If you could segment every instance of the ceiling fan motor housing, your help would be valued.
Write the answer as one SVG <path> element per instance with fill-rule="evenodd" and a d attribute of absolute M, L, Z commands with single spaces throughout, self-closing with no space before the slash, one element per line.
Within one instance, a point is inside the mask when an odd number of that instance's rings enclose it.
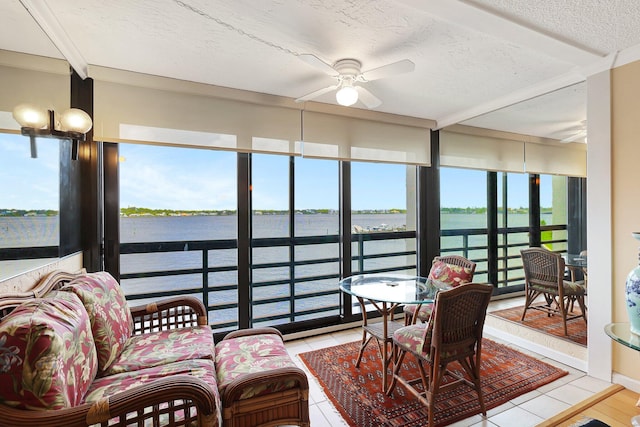
<path fill-rule="evenodd" d="M 341 59 L 336 62 L 333 67 L 340 75 L 357 77 L 361 72 L 361 64 L 358 60 L 352 59 Z"/>

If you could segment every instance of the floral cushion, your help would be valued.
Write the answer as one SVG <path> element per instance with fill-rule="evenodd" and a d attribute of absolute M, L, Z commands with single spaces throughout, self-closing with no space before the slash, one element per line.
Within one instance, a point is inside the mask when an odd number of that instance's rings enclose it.
<path fill-rule="evenodd" d="M 216 346 L 215 362 L 217 374 L 218 386 L 221 394 L 230 382 L 243 375 L 251 373 L 267 372 L 274 369 L 297 366 L 289 356 L 282 340 L 277 334 L 262 334 L 260 335 L 246 336 L 220 341 Z M 269 382 L 260 382 L 259 384 L 249 385 L 241 392 L 240 400 L 274 392 L 290 389 L 299 386 L 295 380 L 276 380 Z"/>
<path fill-rule="evenodd" d="M 158 379 L 175 375 L 189 375 L 203 380 L 210 385 L 217 397 L 216 377 L 214 364 L 212 360 L 196 359 L 167 364 L 136 371 L 127 372 L 96 378 L 86 394 L 84 403 L 89 403 L 98 401 L 103 398 L 146 384 Z"/>
<path fill-rule="evenodd" d="M 562 293 L 566 296 L 572 296 L 583 295 L 585 292 L 585 288 L 583 284 L 568 281 L 564 281 L 563 284 L 564 288 Z M 530 282 L 529 287 L 531 289 L 546 293 L 546 292 L 557 293 L 558 289 L 556 285 L 548 285 Z"/>
<path fill-rule="evenodd" d="M 66 292 L 54 292 L 47 298 L 31 300 L 22 304 L 5 317 L 0 325 L 0 403 L 23 409 L 44 409 L 51 410 L 72 407 L 81 403 L 97 372 L 97 358 L 88 315 L 78 297 Z"/>
<path fill-rule="evenodd" d="M 425 328 L 429 325 L 423 324 L 416 324 L 403 327 L 396 330 L 393 335 L 394 341 L 407 350 L 417 354 L 422 354 L 423 344 L 423 337 L 425 332 Z M 431 338 L 431 331 L 429 331 L 426 338 L 426 348 L 429 349 Z"/>
<path fill-rule="evenodd" d="M 433 303 L 427 303 L 421 305 L 418 311 L 417 318 L 423 322 L 428 321 L 432 313 L 433 309 Z M 405 305 L 403 311 L 414 317 L 416 309 L 419 306 L 416 304 L 408 304 L 410 305 Z"/>
<path fill-rule="evenodd" d="M 133 330 L 133 320 L 124 295 L 117 281 L 107 272 L 99 272 L 79 276 L 61 289 L 73 292 L 80 297 L 91 320 L 91 326 L 97 350 L 99 371 L 105 371 L 121 353 Z"/>
<path fill-rule="evenodd" d="M 454 286 L 454 287 L 462 284 L 471 282 L 473 278 L 473 271 L 469 268 L 446 263 L 439 260 L 433 262 L 428 278 Z"/>
<path fill-rule="evenodd" d="M 195 359 L 208 359 L 213 360 L 214 346 L 213 336 L 211 328 L 207 325 L 187 328 L 162 331 L 139 335 L 135 335 L 130 338 L 119 356 L 103 374 L 109 375 L 139 370 L 180 361 Z"/>

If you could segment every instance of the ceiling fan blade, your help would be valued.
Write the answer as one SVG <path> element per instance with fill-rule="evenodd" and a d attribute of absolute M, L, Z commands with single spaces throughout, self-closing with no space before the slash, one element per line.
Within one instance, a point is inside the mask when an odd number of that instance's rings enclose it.
<path fill-rule="evenodd" d="M 299 54 L 298 58 L 310 65 L 324 72 L 329 75 L 333 76 L 337 76 L 339 74 L 333 67 L 312 54 Z"/>
<path fill-rule="evenodd" d="M 377 107 L 382 104 L 382 101 L 375 96 L 368 90 L 361 86 L 356 86 L 356 90 L 357 90 L 359 95 L 359 99 L 367 108 L 372 109 Z"/>
<path fill-rule="evenodd" d="M 324 94 L 337 89 L 340 85 L 333 85 L 315 91 L 296 99 L 295 102 L 302 102 L 310 100 L 318 97 Z"/>
<path fill-rule="evenodd" d="M 411 60 L 406 59 L 400 61 L 382 66 L 362 73 L 361 75 L 364 81 L 371 81 L 395 75 L 411 72 L 415 70 L 415 65 Z"/>
<path fill-rule="evenodd" d="M 581 130 L 570 136 L 561 140 L 560 142 L 566 143 L 573 142 L 580 142 L 585 139 L 587 135 L 587 131 L 585 130 Z"/>

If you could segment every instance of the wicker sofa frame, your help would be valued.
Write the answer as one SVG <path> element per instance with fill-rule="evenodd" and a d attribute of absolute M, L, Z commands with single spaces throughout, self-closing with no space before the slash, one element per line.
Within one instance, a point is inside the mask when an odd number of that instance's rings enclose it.
<path fill-rule="evenodd" d="M 307 377 L 301 369 L 292 367 L 247 374 L 235 379 L 220 394 L 222 408 L 218 407 L 216 397 L 211 385 L 200 379 L 185 375 L 177 375 L 159 379 L 126 391 L 119 392 L 95 403 L 86 403 L 74 407 L 47 411 L 23 410 L 0 404 L 0 426 L 46 427 L 99 425 L 107 426 L 157 425 L 219 426 L 220 417 L 224 427 L 243 427 L 289 425 L 309 426 L 308 395 L 309 390 Z M 194 297 L 185 296 L 165 299 L 154 303 L 130 308 L 134 323 L 133 334 L 137 335 L 173 329 L 207 325 L 207 313 L 203 303 Z M 51 291 L 59 289 L 85 271 L 75 273 L 53 271 L 25 292 L 0 294 L 0 321 L 16 307 L 26 301 L 44 296 Z M 282 381 L 293 380 L 298 385 L 290 389 L 242 399 L 240 395 L 247 386 L 254 386 L 273 381 Z M 282 339 L 281 333 L 272 327 L 235 331 L 225 336 L 223 340 L 253 335 L 276 334 Z"/>
<path fill-rule="evenodd" d="M 88 403 L 69 408 L 46 411 L 38 411 L 18 409 L 0 404 L 0 426 L 48 427 L 97 425 L 106 426 L 158 425 L 161 417 L 172 419 L 179 413 L 184 414 L 184 418 L 178 423 L 168 423 L 173 425 L 218 426 L 218 409 L 210 385 L 197 378 L 181 375 L 156 380 L 152 383 L 121 392 L 94 403 Z M 207 324 L 206 310 L 200 300 L 190 297 L 168 299 L 158 303 L 131 308 L 136 334 L 164 330 L 170 327 L 185 327 Z M 60 288 L 83 272 L 77 274 L 60 271 L 55 271 L 46 276 L 31 289 L 25 292 L 0 295 L 0 320 L 25 301 L 44 296 L 49 292 Z M 196 416 L 190 415 L 194 408 Z"/>

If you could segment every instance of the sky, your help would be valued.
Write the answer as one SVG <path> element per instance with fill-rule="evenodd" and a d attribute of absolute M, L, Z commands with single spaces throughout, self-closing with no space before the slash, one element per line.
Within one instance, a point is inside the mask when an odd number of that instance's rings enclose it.
<path fill-rule="evenodd" d="M 120 183 L 121 207 L 133 206 L 160 209 L 211 210 L 236 209 L 236 153 L 230 152 L 120 143 Z M 58 146 L 53 139 L 37 139 L 39 158 L 30 159 L 28 137 L 0 133 L 0 208 L 33 209 L 58 209 Z M 407 167 L 401 165 L 353 162 L 351 167 L 352 189 L 352 210 L 406 208 Z M 295 193 L 296 209 L 338 209 L 338 162 L 296 157 Z M 253 209 L 286 210 L 288 205 L 288 157 L 254 153 L 252 163 Z M 441 203 L 443 207 L 486 207 L 486 173 L 481 171 L 441 168 Z M 526 207 L 528 203 L 527 174 L 509 174 L 509 207 Z M 542 206 L 551 206 L 550 180 L 542 180 Z"/>
<path fill-rule="evenodd" d="M 7 134 L 0 134 L 0 209 L 14 208 L 19 209 L 59 209 L 59 144 L 57 140 L 40 138 L 36 141 L 38 158 L 34 159 L 30 158 L 30 149 L 29 138 L 21 135 Z"/>

